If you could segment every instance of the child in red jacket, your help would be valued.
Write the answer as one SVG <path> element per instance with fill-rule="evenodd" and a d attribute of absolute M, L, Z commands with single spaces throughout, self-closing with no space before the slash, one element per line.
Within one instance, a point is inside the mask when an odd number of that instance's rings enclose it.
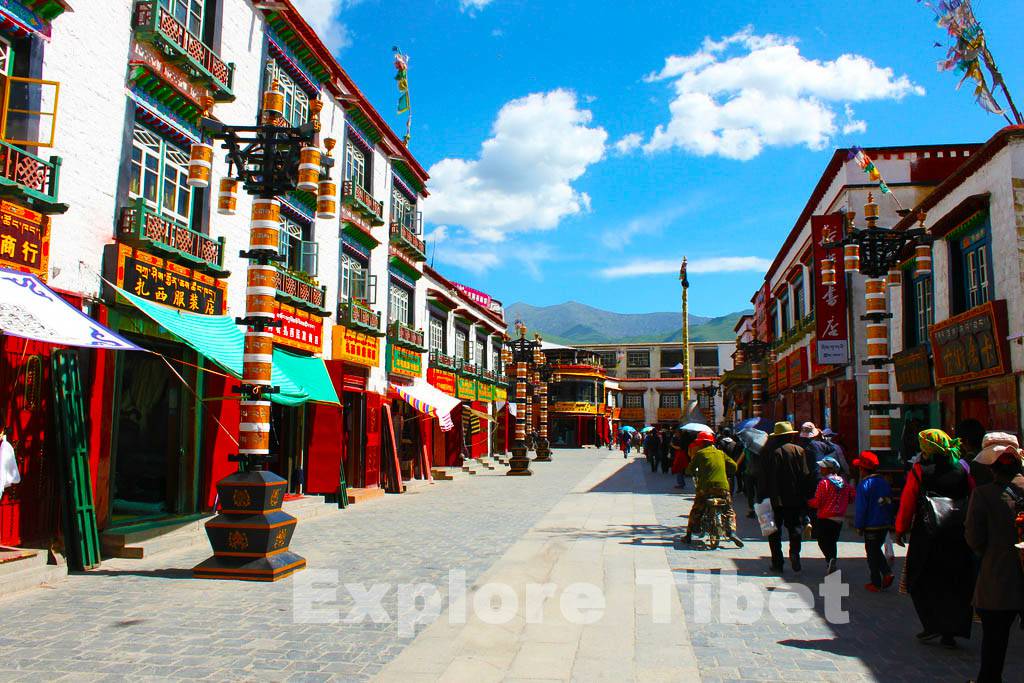
<path fill-rule="evenodd" d="M 835 458 L 825 457 L 818 463 L 822 476 L 818 484 L 813 498 L 808 501 L 809 507 L 817 509 L 817 514 L 814 529 L 818 544 L 826 560 L 826 575 L 836 571 L 839 538 L 848 505 L 853 501 L 855 496 L 854 489 L 841 475 L 841 467 Z"/>

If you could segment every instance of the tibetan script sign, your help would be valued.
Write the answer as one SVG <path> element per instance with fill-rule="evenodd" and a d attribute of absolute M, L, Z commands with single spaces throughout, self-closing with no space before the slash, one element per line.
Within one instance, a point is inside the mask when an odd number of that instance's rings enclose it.
<path fill-rule="evenodd" d="M 31 273 L 38 276 L 43 281 L 47 279 L 50 239 L 50 217 L 7 201 L 0 201 L 0 266 Z"/>
<path fill-rule="evenodd" d="M 926 346 L 918 346 L 893 355 L 893 360 L 897 389 L 902 392 L 915 391 L 932 387 L 932 375 L 928 352 Z"/>
<path fill-rule="evenodd" d="M 433 368 L 428 368 L 427 373 L 427 382 L 447 395 L 456 396 L 456 377 L 454 373 Z"/>
<path fill-rule="evenodd" d="M 826 286 L 821 284 L 820 278 L 815 278 L 814 286 L 817 347 L 817 365 L 841 365 L 849 363 L 849 346 L 847 324 L 846 281 L 842 254 L 835 250 L 827 252 L 824 244 L 837 241 L 843 238 L 843 216 L 836 214 L 812 216 L 813 263 L 820 264 L 824 258 L 831 256 L 834 262 L 836 284 Z"/>
<path fill-rule="evenodd" d="M 309 313 L 292 307 L 282 303 L 277 303 L 274 318 L 281 322 L 281 327 L 272 328 L 275 343 L 318 354 L 322 353 L 323 347 L 322 319 Z"/>
<path fill-rule="evenodd" d="M 358 332 L 341 325 L 334 325 L 332 332 L 332 358 L 357 365 L 369 367 L 375 367 L 379 364 L 380 348 L 380 342 L 379 338 Z"/>
<path fill-rule="evenodd" d="M 460 399 L 467 400 L 477 400 L 477 388 L 475 380 L 462 377 L 456 377 L 456 392 L 455 396 Z"/>
<path fill-rule="evenodd" d="M 495 386 L 494 391 L 494 401 L 507 401 L 507 389 L 499 386 Z"/>
<path fill-rule="evenodd" d="M 422 354 L 394 344 L 388 344 L 388 368 L 390 373 L 395 375 L 414 378 L 422 376 Z"/>
<path fill-rule="evenodd" d="M 552 412 L 571 414 L 598 414 L 600 406 L 591 403 L 583 402 L 556 402 L 551 407 Z"/>
<path fill-rule="evenodd" d="M 805 347 L 800 347 L 787 357 L 789 387 L 795 387 L 808 380 L 808 371 L 806 359 Z"/>
<path fill-rule="evenodd" d="M 201 107 L 202 98 L 210 95 L 210 91 L 205 88 L 195 85 L 181 69 L 167 62 L 157 49 L 147 44 L 136 41 L 133 41 L 130 48 L 129 65 L 134 66 L 143 66 L 152 74 L 169 85 L 180 94 L 196 105 Z"/>
<path fill-rule="evenodd" d="M 936 381 L 941 385 L 974 380 L 1004 374 L 1010 370 L 1006 342 L 1007 316 L 1005 300 L 997 300 L 976 307 L 964 313 L 936 323 L 930 327 L 929 334 L 934 355 Z"/>
<path fill-rule="evenodd" d="M 494 386 L 485 382 L 477 382 L 477 400 L 482 401 L 490 401 L 494 400 Z"/>
<path fill-rule="evenodd" d="M 118 246 L 115 283 L 120 287 L 141 298 L 189 312 L 207 315 L 224 315 L 226 308 L 227 281 L 212 278 L 204 274 L 154 256 L 144 251 L 123 244 Z"/>

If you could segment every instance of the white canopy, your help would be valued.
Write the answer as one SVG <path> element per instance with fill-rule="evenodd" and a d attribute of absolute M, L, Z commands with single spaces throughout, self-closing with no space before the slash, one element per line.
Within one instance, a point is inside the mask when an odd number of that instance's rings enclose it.
<path fill-rule="evenodd" d="M 442 431 L 450 431 L 454 426 L 451 416 L 451 411 L 461 404 L 460 400 L 441 391 L 422 380 L 418 380 L 412 385 L 405 385 L 391 384 L 392 389 L 415 409 L 421 412 L 438 418 Z"/>
<path fill-rule="evenodd" d="M 66 301 L 33 275 L 0 267 L 0 332 L 10 335 L 58 345 L 115 350 L 141 350 L 137 346 L 90 318 Z"/>

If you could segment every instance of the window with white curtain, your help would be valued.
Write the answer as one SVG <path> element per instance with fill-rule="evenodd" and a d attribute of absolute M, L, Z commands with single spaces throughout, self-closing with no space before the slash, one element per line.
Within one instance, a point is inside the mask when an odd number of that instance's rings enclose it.
<path fill-rule="evenodd" d="M 445 325 L 443 320 L 435 316 L 431 316 L 429 322 L 429 346 L 430 350 L 441 354 L 445 354 Z"/>
<path fill-rule="evenodd" d="M 397 321 L 410 326 L 413 324 L 410 318 L 410 294 L 408 290 L 392 282 L 390 286 L 389 307 L 389 322 L 393 322 Z"/>
<path fill-rule="evenodd" d="M 192 188 L 187 185 L 189 155 L 147 128 L 136 124 L 134 129 L 130 165 L 129 194 L 131 198 L 143 198 L 148 207 L 167 217 L 190 225 L 192 210 Z"/>

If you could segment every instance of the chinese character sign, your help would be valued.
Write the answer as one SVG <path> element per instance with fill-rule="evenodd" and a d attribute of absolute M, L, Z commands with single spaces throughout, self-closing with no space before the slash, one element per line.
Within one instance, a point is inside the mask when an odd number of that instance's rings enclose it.
<path fill-rule="evenodd" d="M 50 218 L 44 215 L 8 201 L 0 201 L 0 266 L 34 274 L 45 282 L 47 276 L 50 236 Z"/>
<path fill-rule="evenodd" d="M 847 324 L 846 281 L 842 256 L 837 252 L 826 252 L 825 244 L 843 239 L 843 216 L 835 214 L 812 216 L 813 261 L 817 265 L 830 255 L 834 257 L 836 276 L 836 284 L 826 286 L 821 283 L 820 273 L 816 273 L 814 280 L 815 314 L 817 345 L 816 346 L 817 356 L 815 360 L 818 365 L 841 365 L 849 362 L 849 348 Z"/>
<path fill-rule="evenodd" d="M 131 247 L 121 244 L 118 249 L 116 285 L 140 298 L 182 310 L 205 315 L 224 315 L 226 308 L 226 283 Z"/>
<path fill-rule="evenodd" d="M 322 324 L 320 317 L 278 302 L 275 313 L 275 319 L 280 321 L 281 325 L 273 330 L 275 343 L 313 353 L 321 353 L 323 349 Z"/>

